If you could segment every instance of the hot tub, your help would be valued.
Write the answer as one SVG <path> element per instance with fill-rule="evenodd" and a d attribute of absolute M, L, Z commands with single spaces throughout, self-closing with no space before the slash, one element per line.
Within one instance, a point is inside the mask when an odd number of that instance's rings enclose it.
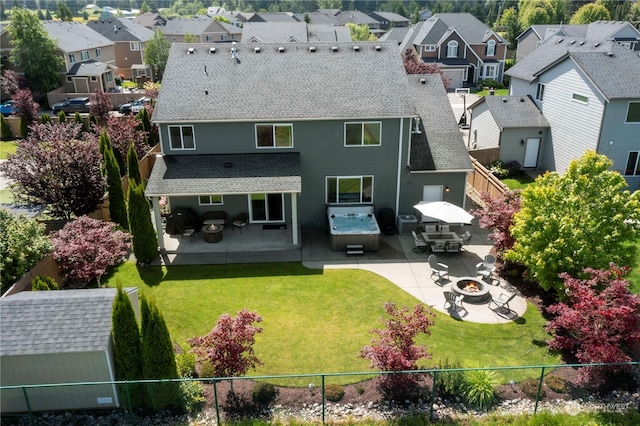
<path fill-rule="evenodd" d="M 380 247 L 380 240 L 381 232 L 376 219 L 373 206 L 341 207 L 335 207 L 331 206 L 327 208 L 330 240 L 330 247 L 332 251 L 345 251 L 347 245 L 361 245 L 364 251 L 378 251 Z"/>

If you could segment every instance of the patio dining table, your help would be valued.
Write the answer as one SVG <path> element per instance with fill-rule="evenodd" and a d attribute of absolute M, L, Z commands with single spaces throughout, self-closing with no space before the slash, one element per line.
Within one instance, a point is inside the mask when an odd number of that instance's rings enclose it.
<path fill-rule="evenodd" d="M 457 252 L 461 251 L 462 245 L 462 239 L 454 232 L 422 232 L 421 234 L 428 245 L 430 245 L 432 252 Z"/>

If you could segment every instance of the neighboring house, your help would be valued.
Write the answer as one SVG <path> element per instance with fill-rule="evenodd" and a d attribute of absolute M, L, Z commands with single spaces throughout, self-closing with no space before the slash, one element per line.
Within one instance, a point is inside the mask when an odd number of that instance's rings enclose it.
<path fill-rule="evenodd" d="M 249 14 L 245 16 L 246 20 L 245 22 L 268 22 L 291 23 L 299 21 L 294 17 L 294 14 L 289 12 L 276 12 L 272 13 L 259 13 Z"/>
<path fill-rule="evenodd" d="M 356 10 L 346 10 L 332 16 L 336 21 L 337 25 L 345 25 L 349 23 L 357 25 L 367 25 L 372 33 L 379 32 L 380 28 L 380 23 L 379 21 L 360 11 Z"/>
<path fill-rule="evenodd" d="M 410 23 L 409 19 L 399 14 L 391 12 L 376 11 L 369 14 L 370 17 L 380 22 L 379 29 L 386 31 L 391 28 L 400 27 L 408 27 Z"/>
<path fill-rule="evenodd" d="M 167 197 L 171 208 L 188 207 L 201 214 L 209 210 L 224 210 L 229 218 L 247 212 L 251 224 L 287 224 L 292 231 L 292 244 L 299 245 L 299 228 L 325 226 L 327 205 L 365 205 L 391 209 L 400 214 L 413 214 L 413 205 L 422 200 L 443 199 L 464 206 L 467 173 L 473 170 L 439 75 L 407 76 L 395 43 L 335 42 L 330 43 L 265 44 L 257 43 L 235 45 L 228 50 L 205 45 L 173 44 L 152 119 L 159 129 L 162 156 L 157 158 L 145 192 L 153 201 L 155 221 L 161 247 L 164 243 L 158 202 L 160 197 Z"/>
<path fill-rule="evenodd" d="M 297 20 L 301 22 L 305 22 L 305 17 L 307 17 L 311 24 L 321 24 L 337 26 L 339 25 L 333 15 L 329 15 L 319 11 L 312 12 L 301 14 L 295 14 L 294 16 Z"/>
<path fill-rule="evenodd" d="M 528 96 L 485 96 L 469 106 L 470 116 L 469 138 L 467 145 L 470 150 L 482 149 L 499 148 L 499 159 L 505 162 L 516 161 L 524 168 L 534 169 L 539 165 L 542 149 L 545 144 L 549 128 L 549 123 Z"/>
<path fill-rule="evenodd" d="M 510 95 L 530 95 L 551 126 L 549 141 L 543 147 L 540 169 L 563 173 L 571 161 L 581 156 L 585 150 L 593 150 L 610 158 L 613 162 L 613 169 L 624 175 L 631 189 L 638 189 L 640 185 L 640 79 L 634 77 L 640 75 L 640 55 L 612 41 L 607 42 L 561 37 L 555 37 L 508 70 L 506 74 L 511 77 Z"/>
<path fill-rule="evenodd" d="M 157 13 L 147 12 L 139 15 L 134 18 L 133 22 L 152 30 L 156 27 L 160 27 L 166 25 L 168 19 L 166 19 Z"/>
<path fill-rule="evenodd" d="M 123 18 L 114 17 L 105 21 L 97 20 L 89 21 L 87 24 L 90 28 L 114 42 L 115 62 L 118 74 L 122 74 L 129 79 L 135 79 L 139 74 L 141 70 L 144 75 L 151 75 L 150 70 L 145 71 L 144 63 L 144 52 L 145 44 L 153 37 L 153 31 L 128 19 Z"/>
<path fill-rule="evenodd" d="M 207 9 L 207 15 L 215 19 L 218 15 L 219 16 L 230 21 L 231 24 L 237 27 L 242 27 L 243 21 L 237 17 L 242 12 L 236 11 L 228 11 L 221 7 L 217 6 L 212 6 Z"/>
<path fill-rule="evenodd" d="M 116 68 L 115 63 L 115 43 L 92 29 L 78 22 L 48 21 L 43 21 L 43 26 L 51 38 L 55 40 L 60 54 L 64 60 L 64 88 L 67 93 L 90 93 L 98 89 L 106 92 L 115 87 Z"/>
<path fill-rule="evenodd" d="M 241 39 L 242 29 L 230 24 L 225 23 L 206 16 L 205 17 L 183 18 L 179 18 L 168 20 L 165 26 L 159 28 L 164 34 L 166 39 L 172 43 L 180 43 L 184 42 L 184 38 L 188 34 L 196 37 L 198 43 L 209 43 L 239 41 Z"/>
<path fill-rule="evenodd" d="M 528 28 L 517 37 L 517 41 L 516 62 L 521 60 L 541 45 L 553 37 L 560 36 L 564 37 L 583 38 L 591 40 L 604 41 L 614 41 L 622 46 L 635 51 L 640 51 L 640 31 L 627 21 L 597 21 L 589 24 L 573 25 L 558 24 L 554 25 L 533 25 Z"/>
<path fill-rule="evenodd" d="M 300 42 L 304 43 L 309 42 L 351 41 L 351 35 L 349 29 L 345 27 L 337 27 L 332 25 L 316 24 L 308 24 L 304 22 L 297 22 L 286 23 L 278 22 L 248 22 L 244 24 L 242 31 L 242 42 L 270 42 L 279 43 Z"/>
<path fill-rule="evenodd" d="M 0 374 L 2 386 L 84 382 L 111 382 L 116 380 L 112 338 L 112 306 L 117 290 L 110 288 L 55 291 L 27 291 L 0 298 Z M 119 392 L 114 384 L 78 387 L 26 389 L 3 390 L 0 397 L 3 414 L 8 413 L 36 411 L 51 411 L 81 409 L 111 409 L 119 406 Z M 125 289 L 137 311 L 137 288 Z M 25 399 L 25 393 L 29 396 L 28 405 Z"/>
<path fill-rule="evenodd" d="M 411 31 L 411 27 L 394 27 L 389 30 L 379 37 L 378 41 L 391 41 L 395 42 L 399 45 L 401 45 L 403 41 L 407 36 L 407 34 Z"/>
<path fill-rule="evenodd" d="M 429 19 L 433 14 L 433 12 L 429 9 L 424 9 L 419 12 L 419 20 L 422 21 Z"/>
<path fill-rule="evenodd" d="M 504 66 L 508 42 L 472 15 L 468 13 L 443 13 L 434 15 L 430 18 L 415 25 L 400 46 L 403 52 L 407 49 L 413 49 L 416 55 L 424 62 L 437 64 L 451 80 L 450 89 L 473 85 L 482 80 L 489 79 L 501 82 L 503 78 Z"/>

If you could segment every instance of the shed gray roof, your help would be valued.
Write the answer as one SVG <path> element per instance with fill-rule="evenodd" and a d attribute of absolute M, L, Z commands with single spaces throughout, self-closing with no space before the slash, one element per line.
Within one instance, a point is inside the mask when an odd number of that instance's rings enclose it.
<path fill-rule="evenodd" d="M 387 118 L 415 116 L 415 107 L 405 94 L 409 92 L 403 64 L 395 43 L 350 42 L 318 43 L 277 44 L 255 43 L 237 44 L 238 62 L 230 56 L 231 45 L 216 46 L 216 53 L 210 53 L 211 44 L 172 44 L 153 118 L 155 122 L 201 122 L 257 120 L 273 120 Z M 284 47 L 284 53 L 277 52 L 279 47 Z M 194 53 L 188 54 L 189 47 L 194 48 Z M 254 48 L 260 48 L 260 53 L 254 53 Z M 354 46 L 360 46 L 359 51 L 354 51 Z M 315 47 L 315 52 L 310 52 L 309 47 Z M 380 46 L 379 52 L 374 46 Z"/>
<path fill-rule="evenodd" d="M 42 22 L 44 28 L 52 39 L 56 40 L 58 47 L 64 52 L 72 52 L 94 48 L 115 45 L 112 41 L 87 26 L 77 22 L 49 21 Z"/>
<path fill-rule="evenodd" d="M 458 127 L 440 75 L 436 74 L 429 75 L 408 75 L 411 99 L 415 102 L 418 113 L 421 118 L 421 134 L 412 134 L 410 157 L 411 172 L 428 171 L 469 171 L 473 169 L 462 135 Z M 424 84 L 420 81 L 424 79 Z"/>
<path fill-rule="evenodd" d="M 110 69 L 115 71 L 117 68 L 99 61 L 92 60 L 89 60 L 77 63 L 72 66 L 67 75 L 84 76 L 100 76 L 106 71 Z"/>
<path fill-rule="evenodd" d="M 100 289 L 46 291 L 23 292 L 7 297 L 0 298 L 0 323 L 2 331 L 0 335 L 0 356 L 13 355 L 46 354 L 52 353 L 105 351 L 110 344 L 112 320 L 112 304 L 116 294 L 116 288 Z"/>
<path fill-rule="evenodd" d="M 640 75 L 640 57 L 638 53 L 625 48 L 612 41 L 599 41 L 571 38 L 554 37 L 551 41 L 537 49 L 517 63 L 504 74 L 530 82 L 535 81 L 542 73 L 564 60 L 572 59 L 598 88 L 607 99 L 624 98 L 640 98 L 640 79 L 630 77 Z"/>
<path fill-rule="evenodd" d="M 487 106 L 497 124 L 501 130 L 507 128 L 546 128 L 551 127 L 544 116 L 529 97 L 523 96 L 486 96 L 481 98 L 469 107 L 470 110 L 484 102 Z"/>
<path fill-rule="evenodd" d="M 153 35 L 153 31 L 129 19 L 125 18 L 114 17 L 106 21 L 94 20 L 90 20 L 86 25 L 95 31 L 101 34 L 110 40 L 116 42 L 125 42 L 138 41 L 145 42 L 150 40 Z"/>
<path fill-rule="evenodd" d="M 280 192 L 301 192 L 300 161 L 300 153 L 257 153 L 249 154 L 194 155 L 186 156 L 158 156 L 144 192 L 148 196 L 196 195 L 209 193 L 213 187 L 218 194 L 234 194 Z"/>

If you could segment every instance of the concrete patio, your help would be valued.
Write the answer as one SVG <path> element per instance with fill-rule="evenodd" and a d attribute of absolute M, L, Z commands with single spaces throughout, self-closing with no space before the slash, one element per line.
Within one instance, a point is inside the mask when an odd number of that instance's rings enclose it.
<path fill-rule="evenodd" d="M 373 272 L 388 279 L 402 289 L 424 303 L 459 320 L 483 323 L 507 323 L 520 319 L 527 309 L 526 300 L 518 295 L 509 304 L 509 310 L 498 309 L 495 304 L 484 303 L 478 304 L 463 302 L 463 308 L 452 309 L 445 305 L 444 291 L 451 291 L 451 287 L 460 277 L 476 277 L 476 266 L 492 248 L 491 241 L 487 239 L 488 232 L 477 225 L 477 219 L 470 225 L 452 227 L 453 231 L 461 234 L 468 229 L 472 235 L 470 243 L 459 253 L 437 253 L 438 261 L 449 266 L 449 276 L 437 282 L 431 276 L 431 270 L 426 260 L 430 253 L 413 253 L 413 240 L 410 234 L 382 235 L 380 251 L 366 252 L 362 255 L 347 256 L 345 252 L 331 252 L 328 234 L 322 229 L 301 229 L 301 244 L 293 246 L 291 229 L 263 229 L 262 225 L 252 224 L 242 230 L 225 228 L 222 241 L 215 243 L 205 243 L 202 233 L 196 233 L 191 237 L 165 235 L 165 250 L 156 264 L 178 265 L 277 262 L 301 262 L 306 267 L 316 269 L 335 269 L 340 268 L 361 269 Z M 494 277 L 490 282 L 486 279 L 491 297 L 498 297 L 501 292 L 516 292 L 507 281 Z"/>

